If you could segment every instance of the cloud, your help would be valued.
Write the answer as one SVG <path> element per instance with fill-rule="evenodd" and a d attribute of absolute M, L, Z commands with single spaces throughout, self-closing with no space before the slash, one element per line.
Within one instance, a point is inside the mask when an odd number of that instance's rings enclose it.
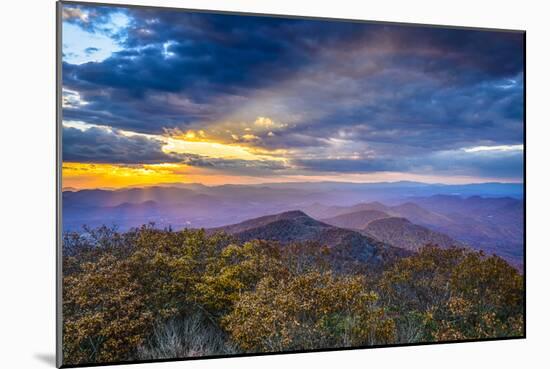
<path fill-rule="evenodd" d="M 516 156 L 493 157 L 488 153 L 469 162 L 474 156 L 464 154 L 462 148 L 520 145 L 523 141 L 523 34 L 515 33 L 355 23 L 165 11 L 159 9 L 82 6 L 67 8 L 66 21 L 92 34 L 108 35 L 122 48 L 101 61 L 73 64 L 66 60 L 63 64 L 63 85 L 72 92 L 63 108 L 64 119 L 111 126 L 118 129 L 157 135 L 167 132 L 204 132 L 204 137 L 226 143 L 234 142 L 260 150 L 285 150 L 287 159 L 308 170 L 344 172 L 361 172 L 390 170 L 447 171 L 450 162 L 456 172 L 521 175 Z M 197 165 L 229 165 L 186 157 Z M 510 164 L 508 173 L 504 164 L 507 159 Z M 236 161 L 234 167 L 244 167 Z"/>
<path fill-rule="evenodd" d="M 299 51 L 299 45 L 288 45 L 284 38 L 277 38 L 272 34 L 285 23 L 274 19 L 261 22 L 253 17 L 243 22 L 232 17 L 220 21 L 217 17 L 206 17 L 195 14 L 180 13 L 176 16 L 166 12 L 151 13 L 135 11 L 133 15 L 133 21 L 126 31 L 125 50 L 115 52 L 108 58 L 99 63 L 85 63 L 78 65 L 64 63 L 63 84 L 72 89 L 79 90 L 90 103 L 89 109 L 67 111 L 68 117 L 95 123 L 109 115 L 119 117 L 109 123 L 121 128 L 138 129 L 142 132 L 158 132 L 164 127 L 183 127 L 197 120 L 212 120 L 221 116 L 253 91 L 271 85 L 292 71 L 293 67 L 306 63 L 312 57 Z M 171 94 L 178 94 L 178 99 L 165 101 L 158 116 L 159 109 L 150 109 L 147 114 L 132 114 L 137 106 L 145 104 L 156 106 L 155 101 L 164 99 Z M 150 121 L 151 116 L 162 123 L 162 127 L 151 126 Z M 254 27 L 263 27 L 265 32 L 255 32 Z M 150 20 L 159 17 L 164 19 L 156 23 Z M 116 108 L 110 104 L 113 98 L 117 101 Z M 100 118 L 91 112 L 103 112 Z M 187 100 L 184 107 L 178 100 Z M 170 53 L 168 59 L 166 44 Z"/>
<path fill-rule="evenodd" d="M 182 163 L 197 167 L 216 169 L 223 171 L 230 171 L 234 174 L 252 175 L 256 174 L 269 175 L 273 175 L 278 171 L 286 170 L 288 167 L 284 162 L 272 160 L 252 160 L 232 159 L 212 158 L 191 154 L 183 154 L 184 159 L 183 159 Z"/>
<path fill-rule="evenodd" d="M 499 86 L 507 79 L 490 80 L 469 85 L 450 87 L 427 76 L 400 83 L 398 87 L 388 82 L 399 73 L 392 72 L 392 76 L 386 75 L 364 79 L 348 80 L 342 86 L 325 78 L 317 80 L 310 78 L 294 81 L 273 97 L 263 101 L 269 113 L 270 107 L 283 105 L 293 111 L 299 112 L 299 117 L 274 139 L 263 141 L 270 148 L 287 148 L 293 145 L 294 138 L 301 137 L 300 142 L 295 142 L 297 146 L 322 144 L 323 138 L 343 137 L 350 141 L 390 151 L 431 151 L 483 145 L 518 144 L 523 142 L 523 101 L 522 76 L 515 76 L 516 87 L 505 90 Z M 405 69 L 398 74 L 408 73 Z"/>
<path fill-rule="evenodd" d="M 245 141 L 256 141 L 260 140 L 260 137 L 257 136 L 252 134 L 243 134 L 245 135 L 241 136 L 241 139 Z"/>
<path fill-rule="evenodd" d="M 80 94 L 76 91 L 74 91 L 63 88 L 62 93 L 62 106 L 65 108 L 81 106 L 88 104 L 84 101 L 81 98 Z"/>
<path fill-rule="evenodd" d="M 458 150 L 441 151 L 413 157 L 400 157 L 396 156 L 378 157 L 370 157 L 354 159 L 315 159 L 296 160 L 292 163 L 308 171 L 350 173 L 399 172 L 407 172 L 417 174 L 447 175 L 510 179 L 523 179 L 524 158 L 522 150 L 492 150 L 470 151 L 462 149 Z"/>
<path fill-rule="evenodd" d="M 88 15 L 78 7 L 70 7 L 64 6 L 62 10 L 62 18 L 64 21 L 77 20 L 83 23 L 87 23 L 88 21 Z"/>
<path fill-rule="evenodd" d="M 288 124 L 280 122 L 275 121 L 268 117 L 266 117 L 261 116 L 256 118 L 254 122 L 254 126 L 261 131 L 270 131 L 270 132 L 274 130 L 285 129 L 288 125 Z"/>
<path fill-rule="evenodd" d="M 88 47 L 83 51 L 88 55 L 90 55 L 99 51 L 100 51 L 100 49 L 96 47 Z"/>
<path fill-rule="evenodd" d="M 63 162 L 139 165 L 169 163 L 177 163 L 192 166 L 219 170 L 224 171 L 230 170 L 234 173 L 252 174 L 265 173 L 286 169 L 287 165 L 281 161 L 265 159 L 249 160 L 230 158 L 218 158 L 184 152 L 166 152 L 162 149 L 167 143 L 160 139 L 121 132 L 108 127 L 94 126 L 87 126 L 83 130 L 84 125 L 80 124 L 80 128 L 68 126 L 63 127 Z"/>
<path fill-rule="evenodd" d="M 74 5 L 64 4 L 62 8 L 62 18 L 64 23 L 78 26 L 84 30 L 93 33 L 103 34 L 115 38 L 122 40 L 125 38 L 124 29 L 128 24 L 129 20 L 128 16 L 129 10 L 123 7 L 116 7 L 93 5 L 94 6 L 83 5 Z"/>
<path fill-rule="evenodd" d="M 480 146 L 465 148 L 464 149 L 465 152 L 478 152 L 487 151 L 500 152 L 505 151 L 503 152 L 514 151 L 521 151 L 521 153 L 524 149 L 524 145 L 499 145 L 497 146 Z"/>
<path fill-rule="evenodd" d="M 498 178 L 513 179 L 523 179 L 524 161 L 524 155 L 523 150 L 518 149 L 510 150 L 503 150 L 497 149 L 495 150 L 469 151 L 464 150 L 446 151 L 432 155 L 427 164 L 431 167 L 431 171 L 435 173 L 446 173 L 458 175 L 467 175 Z"/>
<path fill-rule="evenodd" d="M 128 164 L 149 164 L 169 162 L 179 162 L 183 159 L 175 155 L 171 155 L 167 154 L 162 151 L 163 142 L 159 140 L 147 138 L 142 136 L 127 136 L 117 131 L 105 128 L 92 127 L 85 130 L 69 127 L 63 127 L 63 162 L 99 163 Z"/>

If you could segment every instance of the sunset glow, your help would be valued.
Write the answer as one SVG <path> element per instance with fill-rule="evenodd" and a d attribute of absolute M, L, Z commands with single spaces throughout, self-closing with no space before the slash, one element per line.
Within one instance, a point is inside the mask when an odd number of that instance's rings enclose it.
<path fill-rule="evenodd" d="M 448 30 L 442 39 L 427 28 L 386 27 L 373 24 L 357 24 L 352 28 L 337 22 L 328 27 L 315 20 L 283 19 L 267 21 L 265 17 L 247 17 L 244 23 L 227 16 L 212 17 L 188 13 L 179 13 L 176 21 L 159 10 L 151 13 L 129 8 L 67 6 L 63 14 L 63 181 L 66 188 L 112 188 L 169 183 L 236 184 L 305 181 L 391 182 L 405 180 L 447 184 L 493 182 L 522 183 L 523 177 L 523 68 L 521 35 Z"/>

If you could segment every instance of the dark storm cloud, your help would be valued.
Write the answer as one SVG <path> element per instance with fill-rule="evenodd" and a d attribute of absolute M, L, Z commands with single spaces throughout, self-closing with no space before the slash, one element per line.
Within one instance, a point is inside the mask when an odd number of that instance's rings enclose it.
<path fill-rule="evenodd" d="M 143 164 L 176 163 L 185 164 L 190 166 L 234 171 L 245 174 L 255 174 L 267 171 L 271 172 L 287 168 L 284 163 L 270 160 L 247 160 L 211 158 L 189 153 L 166 153 L 162 151 L 163 142 L 157 139 L 140 136 L 127 136 L 119 132 L 101 127 L 92 127 L 85 130 L 69 127 L 63 127 L 63 162 L 127 164 Z"/>
<path fill-rule="evenodd" d="M 504 150 L 468 152 L 462 151 L 445 151 L 427 155 L 401 158 L 391 157 L 368 158 L 362 159 L 314 159 L 296 160 L 292 163 L 306 170 L 320 172 L 359 173 L 388 172 L 406 172 L 418 174 L 444 174 L 470 176 L 481 176 L 497 178 L 521 178 L 523 174 L 523 150 L 502 151 Z"/>
<path fill-rule="evenodd" d="M 113 28 L 113 17 L 122 15 L 126 16 L 128 14 L 128 10 L 124 8 L 102 6 L 68 5 L 63 5 L 62 16 L 63 21 L 67 23 L 76 25 L 91 33 L 98 33 L 110 36 L 115 39 L 122 40 L 126 34 Z"/>
<path fill-rule="evenodd" d="M 71 119 L 80 119 L 96 123 L 110 116 L 118 116 L 116 124 L 120 127 L 138 129 L 143 132 L 158 132 L 162 127 L 180 127 L 198 119 L 209 120 L 220 116 L 218 109 L 209 109 L 214 106 L 221 106 L 217 102 L 223 99 L 225 112 L 238 105 L 239 97 L 248 95 L 260 88 L 265 88 L 290 76 L 307 63 L 312 61 L 319 42 L 334 43 L 339 38 L 352 38 L 357 31 L 354 27 L 343 26 L 323 36 L 318 35 L 315 28 L 308 23 L 270 18 L 247 17 L 241 18 L 233 16 L 136 10 L 130 12 L 132 20 L 128 29 L 124 30 L 125 38 L 123 45 L 126 49 L 115 53 L 103 62 L 78 65 L 64 64 L 64 86 L 78 91 L 89 104 L 86 109 L 67 109 L 66 116 Z M 186 97 L 193 105 L 206 107 L 207 115 L 198 115 L 176 104 L 165 103 L 163 109 L 153 109 L 147 114 L 134 115 L 136 106 L 166 93 L 177 93 Z M 119 108 L 113 109 L 110 102 L 114 100 Z M 151 124 L 151 120 L 157 121 L 159 125 Z M 308 38 L 302 40 L 297 34 Z"/>
<path fill-rule="evenodd" d="M 384 144 L 397 146 L 389 149 L 394 153 L 408 149 L 419 151 L 445 150 L 478 145 L 518 144 L 523 142 L 523 81 L 518 77 L 513 84 L 505 78 L 452 88 L 442 87 L 431 81 L 421 81 L 405 84 L 389 94 L 383 80 L 369 81 L 369 88 L 380 93 L 358 99 L 354 104 L 339 103 L 337 99 L 329 99 L 329 90 L 324 91 L 321 85 L 304 92 L 313 103 L 308 106 L 313 115 L 317 111 L 327 111 L 327 113 L 291 127 L 282 135 L 277 135 L 264 141 L 269 148 L 285 148 L 304 144 L 315 146 L 323 146 L 323 138 L 335 137 L 357 142 L 365 142 L 380 149 Z M 360 97 L 361 91 L 348 87 Z M 302 113 L 309 112 L 304 109 Z"/>
<path fill-rule="evenodd" d="M 523 70 L 523 34 L 517 33 L 452 29 L 435 29 L 427 27 L 420 27 L 410 30 L 403 27 L 397 31 L 403 35 L 395 45 L 401 50 L 397 52 L 400 57 L 397 65 L 419 69 L 431 74 L 442 76 L 451 82 L 459 84 L 477 82 L 484 79 L 499 78 L 516 75 Z M 414 57 L 420 48 L 434 56 L 428 60 Z"/>
<path fill-rule="evenodd" d="M 64 119 L 81 121 L 147 133 L 161 133 L 167 128 L 206 129 L 233 114 L 241 114 L 243 120 L 254 121 L 256 116 L 239 113 L 239 109 L 278 119 L 289 124 L 268 137 L 266 131 L 255 144 L 270 149 L 318 150 L 319 163 L 311 162 L 305 166 L 344 172 L 418 168 L 418 163 L 409 163 L 402 156 L 388 161 L 363 163 L 363 169 L 355 169 L 356 161 L 321 162 L 325 152 L 331 149 L 329 138 L 335 137 L 368 147 L 382 157 L 397 155 L 434 161 L 435 152 L 455 152 L 460 159 L 460 148 L 481 145 L 519 144 L 523 142 L 523 34 L 515 33 L 320 21 L 164 11 L 157 9 L 135 9 L 83 6 L 72 9 L 64 19 L 89 31 L 108 34 L 119 42 L 122 49 L 101 62 L 92 62 L 79 65 L 63 64 L 63 86 L 78 93 L 86 104 L 70 105 L 63 109 Z M 486 170 L 488 174 L 519 172 L 517 164 L 510 157 L 510 172 L 496 157 L 470 165 L 470 173 Z M 115 34 L 109 22 L 113 13 L 124 13 L 130 22 Z M 423 166 L 438 171 L 444 168 L 433 163 Z M 261 108 L 251 109 L 261 96 Z M 468 165 L 465 161 L 457 170 Z"/>
<path fill-rule="evenodd" d="M 161 141 L 140 136 L 125 136 L 117 132 L 108 130 L 102 128 L 92 127 L 84 131 L 70 127 L 63 127 L 63 162 L 83 162 L 125 164 L 150 164 L 166 162 L 177 162 L 182 161 L 180 157 L 165 154 L 161 149 L 163 144 Z"/>
<path fill-rule="evenodd" d="M 193 154 L 181 154 L 182 159 L 182 163 L 192 166 L 223 170 L 231 170 L 232 173 L 245 175 L 266 174 L 273 174 L 273 172 L 288 169 L 287 165 L 280 161 L 268 160 L 253 160 L 231 159 L 211 158 Z"/>
<path fill-rule="evenodd" d="M 88 55 L 90 55 L 99 51 L 101 49 L 94 47 L 89 47 L 84 50 L 84 52 Z"/>
<path fill-rule="evenodd" d="M 420 69 L 427 73 L 437 74 L 447 82 L 462 79 L 460 82 L 491 76 L 513 75 L 521 70 L 521 36 L 458 30 L 453 31 L 366 24 L 281 19 L 277 18 L 247 17 L 134 9 L 125 11 L 131 19 L 130 24 L 123 32 L 125 49 L 100 63 L 88 63 L 81 65 L 64 65 L 64 85 L 79 90 L 91 105 L 85 110 L 67 111 L 68 117 L 75 120 L 82 111 L 82 118 L 97 123 L 110 113 L 118 118 L 117 124 L 125 128 L 140 129 L 144 132 L 158 131 L 159 127 L 151 124 L 151 119 L 169 127 L 184 126 L 191 122 L 218 118 L 234 108 L 245 98 L 260 88 L 266 88 L 282 80 L 291 78 L 305 68 L 309 68 L 324 49 L 335 48 L 342 50 L 341 63 L 345 64 L 346 52 L 373 43 L 378 39 L 389 39 L 393 48 L 380 60 L 385 68 Z M 195 104 L 204 105 L 204 111 L 221 99 L 225 102 L 224 108 L 207 114 L 198 115 L 175 104 L 166 104 L 164 109 L 151 109 L 151 113 L 134 116 L 136 106 L 164 93 L 182 93 Z M 97 21 L 97 29 L 109 19 L 108 8 L 92 8 L 90 20 L 84 22 L 76 18 L 81 26 L 89 28 Z M 116 97 L 118 108 L 114 109 L 108 102 Z M 89 111 L 105 112 L 96 116 Z M 112 12 L 121 12 L 120 8 L 112 8 Z M 426 55 L 419 55 L 418 50 L 425 51 Z"/>

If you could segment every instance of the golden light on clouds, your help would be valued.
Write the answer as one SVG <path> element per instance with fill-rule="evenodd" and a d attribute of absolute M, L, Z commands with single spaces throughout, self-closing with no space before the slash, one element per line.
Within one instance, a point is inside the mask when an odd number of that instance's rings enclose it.
<path fill-rule="evenodd" d="M 164 135 L 139 133 L 131 131 L 117 129 L 116 132 L 110 127 L 106 126 L 91 124 L 75 121 L 63 121 L 64 126 L 78 129 L 82 131 L 86 131 L 92 127 L 104 129 L 110 132 L 129 137 L 135 136 L 139 136 L 159 141 L 164 143 L 162 149 L 165 153 L 188 154 L 204 156 L 208 158 L 227 159 L 250 160 L 285 160 L 280 156 L 285 154 L 286 150 L 275 150 L 271 151 L 255 147 L 251 143 L 260 139 L 259 137 L 252 134 L 245 134 L 240 137 L 235 135 L 232 136 L 233 141 L 241 141 L 241 143 L 231 142 L 225 142 L 212 136 L 211 138 L 204 130 L 188 130 L 184 132 L 178 129 L 166 129 Z"/>
<path fill-rule="evenodd" d="M 181 164 L 168 163 L 162 164 L 140 165 L 93 164 L 89 163 L 64 163 L 62 171 L 62 188 L 90 189 L 97 188 L 120 188 L 136 186 L 148 186 L 175 183 L 200 183 L 206 185 L 241 184 L 257 184 L 267 181 L 264 177 L 237 175 L 210 168 L 199 168 Z"/>
<path fill-rule="evenodd" d="M 261 138 L 251 133 L 247 133 L 240 136 L 233 134 L 228 135 L 232 139 L 228 142 L 217 138 L 215 136 L 202 130 L 189 130 L 184 132 L 177 130 L 167 130 L 165 136 L 154 136 L 154 138 L 166 142 L 162 149 L 166 153 L 188 154 L 199 155 L 209 158 L 224 159 L 251 160 L 265 160 L 286 161 L 285 155 L 289 152 L 285 150 L 267 150 L 263 148 L 254 146 L 254 142 L 259 142 Z"/>
<path fill-rule="evenodd" d="M 241 136 L 241 139 L 247 141 L 255 141 L 260 139 L 261 138 L 257 136 L 252 134 L 245 134 Z"/>
<path fill-rule="evenodd" d="M 182 182 L 185 178 L 184 174 L 186 170 L 192 172 L 194 168 L 179 164 L 132 165 L 132 166 L 109 164 L 69 163 L 64 163 L 62 168 L 63 182 L 63 187 L 86 188 L 115 188 L 140 185 L 148 185 L 165 183 Z"/>
<path fill-rule="evenodd" d="M 191 130 L 183 131 L 177 128 L 173 129 L 165 129 L 166 135 L 173 139 L 177 139 L 187 141 L 206 141 L 207 139 L 206 132 L 203 130 Z"/>
<path fill-rule="evenodd" d="M 254 122 L 255 126 L 267 131 L 277 130 L 286 128 L 288 125 L 285 123 L 279 122 L 267 117 L 259 116 Z"/>
<path fill-rule="evenodd" d="M 266 116 L 258 116 L 253 119 L 245 119 L 234 117 L 230 117 L 215 123 L 210 123 L 207 129 L 191 129 L 184 131 L 177 128 L 169 128 L 165 129 L 165 136 L 175 139 L 186 141 L 201 142 L 214 142 L 222 144 L 239 145 L 250 147 L 255 145 L 261 142 L 263 138 L 272 137 L 277 133 L 288 128 L 288 124 L 271 118 Z"/>
<path fill-rule="evenodd" d="M 394 172 L 386 172 L 366 174 L 287 175 L 268 177 L 249 176 L 237 175 L 208 168 L 197 168 L 182 164 L 175 164 L 171 163 L 148 165 L 134 165 L 130 166 L 109 164 L 65 163 L 63 167 L 63 188 L 89 189 L 98 188 L 120 188 L 136 186 L 149 186 L 176 183 L 199 183 L 212 186 L 227 184 L 252 184 L 286 182 L 337 181 L 363 183 L 371 182 L 408 180 L 435 183 L 445 182 L 457 184 L 474 183 L 483 183 L 482 179 L 471 177 L 446 177 Z"/>
<path fill-rule="evenodd" d="M 261 183 L 265 178 L 225 169 L 206 166 L 193 166 L 186 162 L 185 155 L 196 156 L 198 161 L 201 156 L 206 164 L 209 160 L 222 161 L 228 161 L 237 160 L 252 163 L 247 168 L 252 168 L 259 163 L 278 162 L 288 166 L 288 152 L 284 150 L 267 150 L 251 142 L 259 138 L 251 134 L 246 134 L 236 142 L 223 142 L 203 130 L 189 130 L 184 132 L 179 130 L 166 130 L 164 134 L 147 134 L 119 129 L 115 130 L 108 126 L 90 124 L 74 121 L 65 121 L 63 126 L 85 131 L 93 127 L 103 129 L 111 134 L 127 137 L 139 136 L 162 143 L 162 151 L 169 155 L 181 154 L 182 158 L 180 163 L 139 164 L 126 165 L 120 164 L 86 163 L 66 162 L 63 166 L 63 187 L 86 188 L 118 188 L 132 186 L 143 186 L 167 183 L 201 183 L 209 185 L 219 185 L 227 183 L 238 184 Z"/>
<path fill-rule="evenodd" d="M 143 164 L 106 164 L 66 162 L 63 166 L 63 188 L 119 188 L 135 186 L 146 186 L 179 183 L 201 183 L 207 185 L 240 184 L 255 184 L 273 182 L 329 181 L 360 182 L 398 181 L 405 180 L 432 183 L 475 183 L 489 180 L 465 176 L 444 176 L 414 173 L 391 172 L 355 173 L 318 172 L 301 169 L 293 164 L 293 158 L 305 158 L 308 153 L 302 150 L 268 149 L 262 145 L 262 138 L 253 133 L 262 130 L 267 134 L 274 135 L 270 129 L 277 129 L 279 124 L 266 117 L 260 117 L 251 123 L 256 129 L 245 130 L 240 136 L 232 134 L 229 141 L 223 140 L 210 131 L 200 130 L 168 130 L 163 134 L 146 134 L 123 130 L 115 130 L 108 126 L 94 125 L 78 122 L 64 122 L 64 126 L 78 129 L 84 131 L 93 127 L 104 129 L 114 135 L 130 136 L 141 136 L 161 143 L 162 151 L 167 154 L 182 154 L 181 162 L 173 163 Z M 343 149 L 353 149 L 353 142 L 335 137 L 326 138 L 328 148 L 325 157 L 332 159 L 361 159 L 361 155 L 352 152 L 352 156 Z M 203 158 L 203 164 L 198 165 L 192 161 L 187 161 L 185 155 L 196 157 L 198 163 Z M 281 165 L 272 167 L 284 170 L 278 171 L 270 171 L 270 164 L 276 162 Z M 230 161 L 244 161 L 249 163 L 239 163 L 229 164 Z M 501 150 L 510 148 L 498 146 L 494 148 Z M 487 150 L 484 146 L 474 150 Z M 253 168 L 264 168 L 256 172 Z M 343 150 L 345 155 L 339 157 Z"/>
<path fill-rule="evenodd" d="M 263 155 L 255 154 L 253 149 L 243 146 L 207 141 L 191 141 L 183 139 L 169 137 L 171 138 L 164 138 L 166 143 L 162 148 L 164 152 L 169 153 L 191 154 L 204 156 L 211 158 L 228 159 L 251 160 L 263 160 L 268 159 Z M 271 156 L 270 160 L 274 160 Z"/>

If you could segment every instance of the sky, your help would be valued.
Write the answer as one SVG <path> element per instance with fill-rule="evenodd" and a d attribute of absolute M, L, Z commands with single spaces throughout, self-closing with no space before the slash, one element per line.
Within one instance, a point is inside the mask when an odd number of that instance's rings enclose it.
<path fill-rule="evenodd" d="M 523 81 L 524 75 L 523 34 L 519 33 L 319 20 L 213 14 L 156 9 L 64 4 L 62 10 L 63 186 L 75 188 L 113 188 L 164 183 L 202 183 L 208 185 L 303 181 L 334 181 L 367 182 L 410 180 L 433 183 L 523 182 Z"/>

